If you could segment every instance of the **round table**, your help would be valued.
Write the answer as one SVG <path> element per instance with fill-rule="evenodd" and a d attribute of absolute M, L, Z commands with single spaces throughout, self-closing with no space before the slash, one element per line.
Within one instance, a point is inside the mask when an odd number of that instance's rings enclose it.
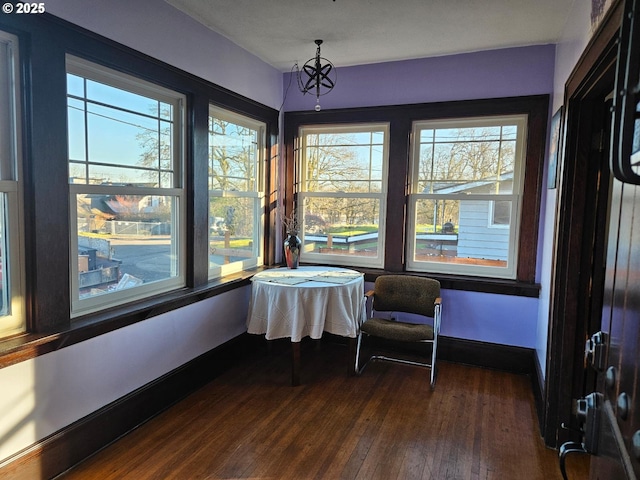
<path fill-rule="evenodd" d="M 336 267 L 305 266 L 295 269 L 281 268 L 266 270 L 253 276 L 252 281 L 252 291 L 247 320 L 247 332 L 253 334 L 265 334 L 266 339 L 291 338 L 293 350 L 293 384 L 299 383 L 298 361 L 299 357 L 299 342 L 306 336 L 319 340 L 324 332 L 355 339 L 358 329 L 366 314 L 364 306 L 364 275 L 354 270 Z"/>

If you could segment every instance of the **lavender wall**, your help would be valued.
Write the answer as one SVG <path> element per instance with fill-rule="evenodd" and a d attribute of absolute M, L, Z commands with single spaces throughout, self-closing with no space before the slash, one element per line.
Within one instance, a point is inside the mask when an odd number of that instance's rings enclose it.
<path fill-rule="evenodd" d="M 545 94 L 553 94 L 555 45 L 528 46 L 449 56 L 339 68 L 335 90 L 320 98 L 323 109 L 389 105 Z M 537 348 L 539 299 L 451 290 L 442 292 L 443 302 L 443 315 L 442 334 L 451 337 L 530 348 Z M 295 76 L 284 74 L 282 90 L 287 92 L 284 104 L 285 111 L 310 110 L 315 106 L 315 97 L 301 94 L 297 87 Z M 543 259 L 551 253 L 544 251 L 542 242 L 544 218 L 540 222 L 540 239 L 538 249 L 538 273 Z"/>
<path fill-rule="evenodd" d="M 282 76 L 280 72 L 224 37 L 214 32 L 164 1 L 152 0 L 47 0 L 46 5 L 47 12 L 71 22 L 221 86 L 273 108 L 279 108 L 282 102 L 281 89 Z"/>
<path fill-rule="evenodd" d="M 376 64 L 337 68 L 337 81 L 334 90 L 320 98 L 322 109 L 402 104 L 516 96 L 553 93 L 553 81 L 555 45 L 536 46 L 502 49 L 473 53 Z M 303 95 L 297 87 L 295 74 L 286 73 L 283 79 L 284 92 L 292 79 L 284 104 L 284 111 L 313 110 L 316 98 L 309 94 Z"/>

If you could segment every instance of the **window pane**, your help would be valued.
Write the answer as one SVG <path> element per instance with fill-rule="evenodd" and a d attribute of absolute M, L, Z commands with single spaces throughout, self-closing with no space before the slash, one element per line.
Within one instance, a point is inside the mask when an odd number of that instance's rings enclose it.
<path fill-rule="evenodd" d="M 235 198 L 215 197 L 210 199 L 210 268 L 225 265 L 234 262 L 241 262 L 257 255 L 255 241 L 255 206 L 256 200 L 252 198 Z"/>
<path fill-rule="evenodd" d="M 19 213 L 22 195 L 20 176 L 22 158 L 21 153 L 21 131 L 18 119 L 20 104 L 20 78 L 18 38 L 0 30 L 0 178 L 1 182 L 0 187 L 0 337 L 24 332 L 26 325 L 24 311 L 23 285 L 21 279 L 24 273 L 22 235 L 23 216 Z"/>
<path fill-rule="evenodd" d="M 210 182 L 209 189 L 227 191 L 256 191 L 256 177 L 259 131 L 210 116 L 210 153 L 209 178 Z"/>
<path fill-rule="evenodd" d="M 67 93 L 74 96 L 82 98 L 86 97 L 85 96 L 85 87 L 84 78 L 76 75 L 71 74 L 67 74 Z"/>
<path fill-rule="evenodd" d="M 510 244 L 510 229 L 493 228 L 493 202 L 486 200 L 458 200 L 442 198 L 444 199 L 418 199 L 416 203 L 415 225 L 414 260 L 418 262 L 435 262 L 500 267 L 507 267 Z M 511 202 L 501 202 L 503 210 L 510 210 Z"/>
<path fill-rule="evenodd" d="M 418 193 L 433 193 L 450 194 L 454 193 L 477 194 L 498 194 L 513 193 L 513 178 L 515 163 L 517 126 L 510 126 L 459 128 L 424 129 L 420 131 L 419 160 L 417 173 L 418 179 Z"/>
<path fill-rule="evenodd" d="M 125 110 L 158 118 L 161 108 L 167 108 L 171 106 L 164 104 L 161 105 L 157 100 L 140 95 L 91 80 L 86 80 L 86 87 L 87 92 L 86 98 L 96 103 L 107 104 L 119 109 Z"/>
<path fill-rule="evenodd" d="M 418 139 L 411 171 L 412 179 L 409 207 L 414 220 L 408 224 L 408 242 L 407 269 L 415 271 L 434 271 L 452 274 L 477 275 L 504 278 L 517 278 L 516 263 L 519 254 L 517 238 L 521 223 L 518 215 L 522 194 L 522 155 L 526 148 L 522 136 L 526 130 L 526 115 L 505 116 L 427 121 L 414 123 L 414 138 Z"/>
<path fill-rule="evenodd" d="M 382 269 L 384 263 L 384 232 L 388 150 L 388 125 L 378 124 L 348 124 L 317 127 L 303 127 L 301 131 L 300 168 L 300 190 L 296 207 L 302 224 L 301 234 L 304 249 L 301 256 L 303 262 L 366 266 Z"/>
<path fill-rule="evenodd" d="M 69 56 L 67 60 L 68 135 L 69 147 L 69 187 L 71 198 L 77 201 L 71 224 L 73 252 L 71 256 L 72 288 L 72 315 L 77 316 L 184 286 L 184 230 L 181 215 L 184 191 L 180 186 L 183 156 L 181 145 L 184 126 L 180 106 L 185 98 L 180 94 L 97 65 Z"/>
<path fill-rule="evenodd" d="M 8 251 L 6 221 L 6 195 L 0 195 L 0 283 L 0 316 L 7 316 L 10 312 L 10 280 L 8 276 L 8 259 L 5 253 Z"/>
<path fill-rule="evenodd" d="M 70 183 L 105 184 L 123 184 L 159 188 L 172 188 L 175 180 L 173 163 L 175 148 L 173 118 L 174 107 L 170 104 L 90 80 L 86 80 L 86 96 L 80 85 L 83 79 L 75 75 L 68 75 L 68 125 L 69 159 L 76 166 L 70 166 Z"/>
<path fill-rule="evenodd" d="M 384 155 L 384 132 L 375 132 L 337 133 L 309 134 L 305 135 L 305 190 L 309 192 L 382 192 L 382 178 Z"/>
<path fill-rule="evenodd" d="M 12 48 L 12 46 L 17 39 L 9 39 L 0 30 L 0 180 L 15 180 L 14 167 L 16 160 L 16 151 L 18 147 L 16 143 L 16 108 L 18 108 L 18 104 L 14 88 L 16 84 L 15 69 L 17 66 L 17 59 L 13 56 L 13 52 L 17 52 L 17 48 Z"/>
<path fill-rule="evenodd" d="M 263 217 L 260 213 L 263 203 L 263 187 L 260 183 L 260 167 L 261 153 L 263 149 L 265 124 L 212 106 L 210 110 L 209 123 L 209 238 L 209 278 L 217 278 L 226 274 L 258 266 L 262 261 L 262 225 Z"/>
<path fill-rule="evenodd" d="M 173 218 L 175 218 L 176 198 L 163 196 L 78 194 L 77 202 L 78 286 L 80 299 L 88 298 L 175 277 L 178 270 L 178 263 L 176 237 L 173 233 Z"/>
<path fill-rule="evenodd" d="M 69 97 L 68 100 L 68 110 L 67 114 L 68 128 L 68 152 L 70 161 L 78 161 L 85 162 L 86 160 L 85 110 L 83 101 Z M 81 168 L 80 173 L 85 169 Z M 83 173 L 80 174 L 84 177 Z"/>
<path fill-rule="evenodd" d="M 495 201 L 491 203 L 493 207 L 492 218 L 492 224 L 496 226 L 509 226 L 511 221 L 511 206 L 512 202 L 508 201 Z"/>
<path fill-rule="evenodd" d="M 322 254 L 373 257 L 378 255 L 379 241 L 379 230 L 380 202 L 376 199 L 360 198 L 314 197 L 305 199 L 303 215 L 304 251 Z"/>

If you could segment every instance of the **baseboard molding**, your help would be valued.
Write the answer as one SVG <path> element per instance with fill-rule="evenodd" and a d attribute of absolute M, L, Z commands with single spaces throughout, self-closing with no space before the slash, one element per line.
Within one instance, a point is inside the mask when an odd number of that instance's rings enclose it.
<path fill-rule="evenodd" d="M 535 406 L 539 422 L 540 431 L 543 438 L 545 438 L 544 430 L 545 426 L 544 418 L 545 412 L 544 403 L 545 396 L 544 377 L 540 363 L 537 355 L 534 355 L 534 364 L 535 370 L 533 374 L 531 375 L 532 389 L 534 397 Z M 555 447 L 555 445 L 546 445 L 550 447 Z"/>
<path fill-rule="evenodd" d="M 162 412 L 234 365 L 261 350 L 260 345 L 264 345 L 263 337 L 243 334 L 106 406 L 6 460 L 0 466 L 0 478 L 16 480 L 49 479 L 57 476 Z M 531 375 L 537 404 L 543 397 L 535 385 L 541 385 L 535 363 L 535 351 L 531 349 L 440 336 L 438 355 L 440 360 L 502 370 L 515 373 Z M 329 341 L 347 341 L 340 337 L 330 336 Z"/>
<path fill-rule="evenodd" d="M 535 370 L 534 362 L 535 358 L 535 350 L 528 348 L 505 345 L 441 336 L 439 340 L 438 351 L 438 359 L 445 361 L 495 369 L 520 374 L 534 375 Z"/>
<path fill-rule="evenodd" d="M 247 334 L 244 334 L 200 356 L 184 365 L 68 426 L 43 440 L 3 461 L 0 465 L 0 478 L 20 480 L 47 479 L 52 478 L 67 470 L 168 408 L 207 383 L 255 350 L 249 347 L 256 341 Z"/>

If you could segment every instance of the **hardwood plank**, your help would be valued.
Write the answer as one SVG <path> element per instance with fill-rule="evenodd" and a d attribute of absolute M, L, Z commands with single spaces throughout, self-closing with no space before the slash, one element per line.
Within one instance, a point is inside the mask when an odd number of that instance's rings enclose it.
<path fill-rule="evenodd" d="M 291 353 L 288 348 L 257 356 L 230 370 L 184 400 L 60 477 L 66 480 L 119 479 L 368 479 L 483 479 L 526 478 L 530 480 L 560 480 L 556 451 L 546 448 L 539 432 L 530 380 L 527 376 L 442 362 L 435 391 L 429 389 L 428 370 L 389 363 L 372 363 L 361 376 L 349 376 L 345 371 L 346 345 L 325 342 L 320 350 L 302 341 L 301 363 L 302 385 L 291 387 Z M 571 478 L 587 478 L 588 457 L 575 457 L 570 462 Z"/>

